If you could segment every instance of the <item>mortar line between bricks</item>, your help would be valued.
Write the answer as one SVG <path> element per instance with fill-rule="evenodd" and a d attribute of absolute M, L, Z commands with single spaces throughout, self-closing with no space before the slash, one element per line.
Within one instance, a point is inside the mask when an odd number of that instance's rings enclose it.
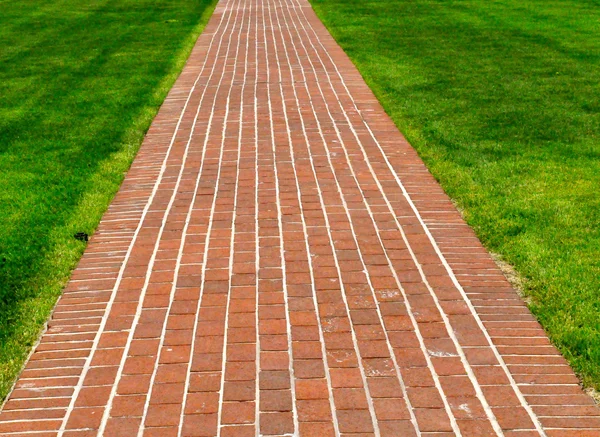
<path fill-rule="evenodd" d="M 234 245 L 236 237 L 236 229 L 238 210 L 238 200 L 240 180 L 240 164 L 242 144 L 243 142 L 242 133 L 244 109 L 244 91 L 247 80 L 249 44 L 252 13 L 252 2 L 250 2 L 250 7 L 246 7 L 246 2 L 244 2 L 244 10 L 242 18 L 242 25 L 240 29 L 240 38 L 244 33 L 244 18 L 248 9 L 248 19 L 247 30 L 245 33 L 246 48 L 245 52 L 243 80 L 240 93 L 240 110 L 238 128 L 238 143 L 235 187 L 233 211 L 231 230 L 229 258 L 229 287 L 225 312 L 223 346 L 219 400 L 217 416 L 217 436 L 221 437 L 224 392 L 228 345 L 228 331 L 229 313 L 232 291 L 231 292 L 235 249 Z M 232 83 L 227 101 L 225 120 L 222 133 L 222 149 L 226 148 L 225 147 L 226 130 L 228 125 L 227 118 L 229 111 L 231 94 L 235 84 L 238 65 L 240 41 L 238 38 L 238 50 L 236 56 L 235 68 L 232 77 Z"/>
<path fill-rule="evenodd" d="M 31 435 L 33 436 L 41 434 L 47 434 L 47 431 L 17 431 L 15 432 L 10 432 L 4 433 L 4 435 L 9 436 L 14 436 Z"/>
<path fill-rule="evenodd" d="M 19 381 L 37 380 L 52 379 L 71 379 L 75 376 L 71 375 L 62 375 L 60 376 L 48 376 L 28 377 L 21 377 Z M 81 368 L 79 367 L 72 367 L 75 368 Z M 62 366 L 61 369 L 63 368 Z"/>
<path fill-rule="evenodd" d="M 255 415 L 254 420 L 255 430 L 254 437 L 259 437 L 260 413 L 260 353 L 261 347 L 259 317 L 259 267 L 260 263 L 259 236 L 259 152 L 258 129 L 258 97 L 259 51 L 259 14 L 257 8 L 255 20 L 255 44 L 254 67 L 255 71 L 254 90 L 254 101 L 253 105 L 254 113 L 254 166 L 255 170 L 254 189 L 254 214 L 255 252 L 254 257 L 256 282 L 255 283 L 255 338 L 256 342 L 255 349 Z"/>
<path fill-rule="evenodd" d="M 299 432 L 299 421 L 297 408 L 296 385 L 293 364 L 293 357 L 292 338 L 288 300 L 287 267 L 285 259 L 284 249 L 282 215 L 280 196 L 280 188 L 276 149 L 275 132 L 273 121 L 273 113 L 271 89 L 271 78 L 269 56 L 268 45 L 265 31 L 265 46 L 266 60 L 267 82 L 267 97 L 270 119 L 270 133 L 273 164 L 273 169 L 275 177 L 275 186 L 276 204 L 278 215 L 278 226 L 280 251 L 279 255 L 282 263 L 282 283 L 284 298 L 285 316 L 289 358 L 289 366 L 288 370 L 290 377 L 290 386 L 292 399 L 292 409 L 294 429 L 292 435 L 297 436 Z M 279 60 L 275 35 L 270 5 L 269 6 L 269 20 L 273 41 L 273 52 L 279 66 Z M 282 70 L 278 68 L 279 76 Z M 288 120 L 286 115 L 285 119 L 287 124 Z"/>
<path fill-rule="evenodd" d="M 307 263 L 311 280 L 311 287 L 312 301 L 316 315 L 319 334 L 319 340 L 321 344 L 321 355 L 323 360 L 325 379 L 326 379 L 333 425 L 335 435 L 339 437 L 340 433 L 337 410 L 335 404 L 329 363 L 321 320 L 322 320 L 317 297 L 316 281 L 310 249 L 307 225 L 304 215 L 305 213 L 301 198 L 300 184 L 296 168 L 293 162 L 294 152 L 293 141 L 287 115 L 286 118 L 286 133 L 289 146 L 291 166 L 294 177 L 296 188 L 296 194 L 300 210 L 299 215 L 302 225 L 304 240 L 304 245 L 307 257 Z M 281 69 L 279 69 L 279 87 L 282 98 L 282 104 L 284 100 L 283 96 L 282 79 Z M 285 52 L 287 63 L 290 68 L 290 77 L 293 82 L 293 75 L 287 49 Z M 278 25 L 281 26 L 278 18 Z"/>
<path fill-rule="evenodd" d="M 93 345 L 87 358 L 78 382 L 58 432 L 58 437 L 62 437 L 66 429 L 67 422 L 74 408 L 75 402 L 81 389 L 95 351 L 97 347 L 105 326 L 113 304 L 129 258 L 135 245 L 143 223 L 147 213 L 150 209 L 155 196 L 164 174 L 167 168 L 167 163 L 174 145 L 176 137 L 184 115 L 193 93 L 201 76 L 199 73 L 189 92 L 187 98 L 179 116 L 177 123 L 161 166 L 160 172 L 153 187 L 153 190 L 146 203 L 141 215 L 133 237 L 123 260 L 104 315 L 96 333 Z M 212 43 L 217 32 L 214 33 L 210 46 L 212 47 Z M 205 56 L 204 66 L 208 60 L 208 56 Z"/>
<path fill-rule="evenodd" d="M 457 279 L 427 226 L 404 185 L 395 171 L 390 161 L 366 120 L 363 119 L 363 123 L 379 150 L 389 170 L 392 174 L 410 206 L 420 223 L 435 251 L 455 286 L 459 290 L 481 330 L 486 337 L 489 345 L 500 365 L 503 369 L 510 383 L 522 406 L 526 410 L 540 435 L 547 436 L 539 420 L 516 383 L 501 355 L 497 349 L 473 305 L 470 301 L 466 293 Z M 344 79 L 337 66 L 331 57 L 328 50 L 324 46 L 314 28 L 307 19 L 308 22 L 314 34 L 325 52 L 328 56 L 356 111 L 360 114 L 360 112 L 353 97 L 347 87 Z M 303 15 L 306 16 L 303 10 Z"/>
<path fill-rule="evenodd" d="M 366 374 L 359 349 L 355 331 L 351 328 L 351 333 L 355 352 L 358 358 L 358 363 L 365 392 L 366 392 L 369 412 L 375 435 L 379 437 L 381 435 L 378 424 L 373 403 L 373 399 L 368 384 Z M 337 257 L 333 240 L 330 231 L 331 226 L 327 215 L 325 205 L 322 194 L 318 189 L 321 208 L 324 215 L 330 245 L 332 249 L 341 288 L 341 294 L 345 307 L 347 316 L 351 326 L 354 326 L 349 312 L 344 285 L 342 279 L 341 269 Z M 309 143 L 303 119 L 298 108 L 304 137 L 307 144 Z M 296 93 L 295 87 L 293 87 L 293 76 L 290 72 L 292 80 L 292 86 L 294 93 L 296 104 L 300 108 L 298 97 Z M 316 174 L 311 156 L 311 166 L 314 178 L 316 179 Z M 285 109 L 287 121 L 287 106 L 284 99 L 283 105 Z M 271 8 L 269 5 L 269 12 L 271 15 Z M 273 38 L 275 39 L 274 31 Z"/>
<path fill-rule="evenodd" d="M 184 387 L 184 392 L 180 418 L 178 426 L 178 436 L 181 437 L 183 432 L 184 426 L 185 412 L 190 385 L 191 369 L 194 358 L 194 353 L 198 329 L 200 311 L 205 288 L 205 279 L 209 248 L 213 227 L 213 221 L 219 190 L 219 182 L 222 165 L 224 148 L 221 143 L 215 186 L 208 227 L 206 234 L 203 256 L 200 293 L 194 319 L 194 325 L 190 350 L 189 362 L 186 371 L 186 377 Z M 213 111 L 210 113 L 208 126 L 212 128 L 212 121 L 215 113 L 214 108 L 217 101 L 217 97 L 226 71 L 226 64 L 224 62 L 222 72 L 213 102 Z M 228 45 L 227 53 L 229 53 L 240 10 L 239 4 L 241 0 L 237 0 L 236 5 L 237 5 L 234 23 L 231 28 L 231 34 Z M 205 163 L 206 151 L 210 136 L 210 130 L 207 130 L 204 143 L 202 162 Z M 227 122 L 227 116 L 223 119 L 224 130 Z M 232 5 L 235 0 L 230 0 Z M 234 8 L 231 8 L 231 16 Z M 239 33 L 237 37 L 239 43 Z M 225 137 L 223 132 L 223 142 Z M 241 34 L 241 25 L 239 32 Z M 231 82 L 233 83 L 233 77 Z"/>
<path fill-rule="evenodd" d="M 59 419 L 47 418 L 30 418 L 26 420 L 29 422 L 46 422 L 52 420 L 57 420 Z M 23 421 L 23 419 L 15 419 L 11 420 L 3 420 L 3 423 L 19 423 Z"/>

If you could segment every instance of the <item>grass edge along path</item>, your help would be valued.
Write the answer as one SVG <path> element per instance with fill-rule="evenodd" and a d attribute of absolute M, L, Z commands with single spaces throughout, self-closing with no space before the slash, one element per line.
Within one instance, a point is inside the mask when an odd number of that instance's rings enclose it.
<path fill-rule="evenodd" d="M 48 238 L 51 249 L 44 254 L 37 271 L 23 283 L 22 288 L 29 288 L 29 298 L 20 301 L 16 314 L 11 322 L 16 328 L 7 341 L 0 345 L 0 406 L 11 390 L 17 377 L 42 333 L 56 302 L 85 249 L 85 244 L 73 238 L 74 233 L 82 231 L 92 235 L 99 223 L 101 218 L 120 186 L 139 149 L 146 133 L 160 106 L 151 105 L 155 101 L 163 101 L 182 70 L 197 39 L 204 29 L 219 0 L 207 0 L 205 8 L 192 30 L 181 43 L 178 52 L 171 54 L 172 62 L 168 71 L 153 91 L 154 97 L 146 101 L 146 106 L 138 108 L 138 114 L 122 136 L 121 147 L 98 165 L 95 172 L 90 175 L 85 191 L 64 225 L 52 229 Z"/>
<path fill-rule="evenodd" d="M 600 196 L 596 195 L 600 186 L 600 88 L 599 84 L 600 39 L 595 31 L 600 13 L 590 1 L 540 2 L 535 0 L 499 2 L 468 1 L 406 1 L 310 0 L 316 13 L 351 59 L 388 114 L 416 150 L 488 250 L 497 255 L 519 273 L 528 305 L 587 388 L 600 389 Z"/>

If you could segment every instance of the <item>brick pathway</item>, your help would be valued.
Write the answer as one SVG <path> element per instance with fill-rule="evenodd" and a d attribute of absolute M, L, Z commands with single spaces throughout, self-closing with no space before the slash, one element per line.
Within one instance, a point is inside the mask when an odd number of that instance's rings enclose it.
<path fill-rule="evenodd" d="M 127 178 L 105 216 L 57 306 L 49 326 L 0 415 L 0 435 L 73 436 L 253 436 L 258 435 L 347 436 L 600 436 L 600 411 L 581 390 L 575 376 L 412 149 L 390 121 L 341 49 L 336 45 L 305 0 L 222 0 L 183 72 L 160 111 Z"/>

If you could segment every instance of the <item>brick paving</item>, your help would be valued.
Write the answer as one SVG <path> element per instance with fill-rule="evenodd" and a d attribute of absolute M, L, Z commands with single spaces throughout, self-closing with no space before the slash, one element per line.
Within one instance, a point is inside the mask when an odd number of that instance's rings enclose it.
<path fill-rule="evenodd" d="M 61 297 L 46 331 L 0 414 L 0 435 L 71 436 L 357 436 L 600 436 L 600 411 L 581 389 L 576 377 L 413 150 L 390 121 L 352 64 L 326 31 L 305 0 L 222 0 L 155 120 L 132 167 Z"/>

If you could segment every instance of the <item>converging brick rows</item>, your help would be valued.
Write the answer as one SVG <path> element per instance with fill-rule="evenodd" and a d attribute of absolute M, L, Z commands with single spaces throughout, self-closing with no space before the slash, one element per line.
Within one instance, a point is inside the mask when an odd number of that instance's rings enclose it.
<path fill-rule="evenodd" d="M 7 436 L 331 436 L 600 436 L 600 411 L 578 385 L 576 377 L 413 150 L 381 108 L 355 68 L 316 17 L 306 0 L 222 0 L 155 120 L 132 167 L 60 299 L 48 327 L 0 413 L 0 434 Z"/>

